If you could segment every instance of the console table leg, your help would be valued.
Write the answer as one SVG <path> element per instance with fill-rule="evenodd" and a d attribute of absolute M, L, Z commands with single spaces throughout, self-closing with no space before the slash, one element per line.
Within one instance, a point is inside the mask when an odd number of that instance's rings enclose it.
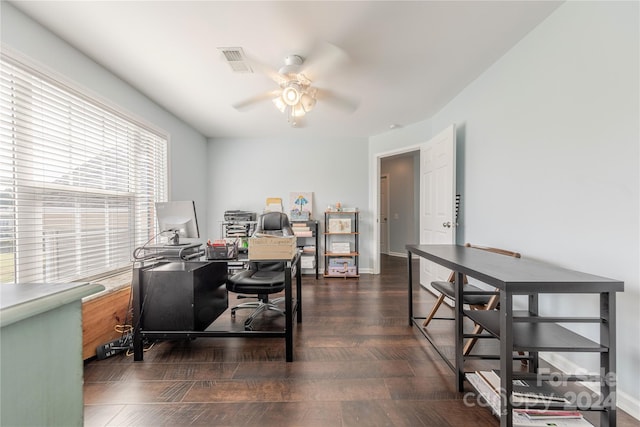
<path fill-rule="evenodd" d="M 464 392 L 464 356 L 463 352 L 464 340 L 463 322 L 464 318 L 463 313 L 463 306 L 465 305 L 460 302 L 463 301 L 463 289 L 464 275 L 459 272 L 455 272 L 455 329 L 455 359 L 457 392 Z"/>
<path fill-rule="evenodd" d="M 292 268 L 288 265 L 285 269 L 285 342 L 286 362 L 293 362 L 293 323 L 292 318 L 293 314 L 292 293 Z"/>
<path fill-rule="evenodd" d="M 407 251 L 408 278 L 408 318 L 409 326 L 413 325 L 413 314 L 412 281 L 413 281 L 412 274 L 412 253 L 409 251 Z"/>
<path fill-rule="evenodd" d="M 529 351 L 528 354 L 530 358 L 528 362 L 528 372 L 533 373 L 537 373 L 539 368 L 539 356 L 538 352 Z M 536 293 L 528 295 L 529 312 L 533 315 L 539 315 L 539 295 Z"/>
<path fill-rule="evenodd" d="M 142 267 L 135 268 L 132 280 L 133 317 L 133 322 L 134 326 L 133 331 L 133 341 L 134 361 L 142 361 L 144 352 L 143 349 L 143 345 L 141 333 L 142 322 L 141 321 L 142 309 L 141 311 L 142 303 L 142 292 L 141 288 L 142 284 Z"/>
<path fill-rule="evenodd" d="M 615 307 L 615 293 L 604 292 L 600 294 L 600 315 L 601 319 L 600 328 L 600 343 L 608 347 L 610 351 L 600 353 L 600 364 L 602 371 L 603 369 L 600 387 L 601 396 L 608 396 L 603 405 L 608 409 L 601 413 L 600 427 L 616 427 L 616 384 L 617 380 L 616 367 L 616 359 L 615 348 L 616 344 Z"/>
<path fill-rule="evenodd" d="M 511 293 L 506 291 L 500 291 L 500 370 L 501 400 L 500 423 L 500 427 L 512 427 L 513 423 L 513 415 L 511 401 L 513 386 L 512 382 L 513 378 L 513 298 Z"/>

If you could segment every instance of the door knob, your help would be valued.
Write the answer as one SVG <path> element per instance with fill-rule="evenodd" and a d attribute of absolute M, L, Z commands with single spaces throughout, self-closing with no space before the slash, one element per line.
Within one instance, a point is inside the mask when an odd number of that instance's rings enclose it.
<path fill-rule="evenodd" d="M 443 227 L 447 228 L 451 228 L 451 222 L 444 222 L 443 225 Z"/>

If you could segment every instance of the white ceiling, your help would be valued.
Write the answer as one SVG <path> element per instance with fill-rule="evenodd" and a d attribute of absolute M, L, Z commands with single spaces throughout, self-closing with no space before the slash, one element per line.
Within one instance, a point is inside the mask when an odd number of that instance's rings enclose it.
<path fill-rule="evenodd" d="M 352 1 L 259 1 L 12 1 L 14 5 L 175 115 L 210 137 L 367 137 L 388 131 L 390 124 L 406 125 L 428 119 L 559 6 L 558 1 L 440 1 Z M 284 115 L 268 100 L 244 112 L 232 108 L 232 104 L 276 88 L 276 83 L 263 74 L 234 74 L 217 47 L 242 47 L 246 54 L 278 70 L 287 54 L 308 55 L 317 44 L 326 42 L 337 46 L 348 54 L 349 62 L 327 73 L 313 85 L 359 101 L 358 108 L 350 113 L 322 101 L 306 116 L 304 128 L 290 128 Z"/>

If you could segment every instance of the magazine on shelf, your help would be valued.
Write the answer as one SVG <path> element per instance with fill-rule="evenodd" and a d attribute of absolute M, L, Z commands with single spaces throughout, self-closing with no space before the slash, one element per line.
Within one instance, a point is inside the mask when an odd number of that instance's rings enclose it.
<path fill-rule="evenodd" d="M 466 378 L 469 382 L 483 398 L 489 406 L 494 414 L 499 417 L 500 411 L 500 396 L 486 381 L 482 379 L 478 373 L 467 373 Z"/>
<path fill-rule="evenodd" d="M 555 419 L 560 418 L 564 419 L 575 418 L 583 418 L 582 414 L 578 411 L 554 410 L 548 410 L 526 409 L 516 409 L 515 411 L 526 416 L 528 418 L 533 420 L 535 419 L 544 420 L 552 418 Z"/>
<path fill-rule="evenodd" d="M 516 427 L 592 427 L 594 426 L 583 418 L 551 418 L 542 420 L 538 419 L 530 419 L 525 415 L 518 412 L 514 411 L 513 416 L 513 426 Z"/>
<path fill-rule="evenodd" d="M 579 412 L 572 411 L 538 410 L 513 409 L 513 427 L 520 427 L 593 427 L 591 423 L 584 419 Z M 499 381 L 496 388 L 495 378 L 485 373 L 488 371 L 478 371 L 474 373 L 467 373 L 466 378 L 470 383 L 482 397 L 496 416 L 500 418 L 500 401 L 501 403 Z M 535 418 L 535 414 L 539 415 L 545 412 L 556 414 L 561 413 L 563 414 L 555 417 Z M 566 415 L 570 413 L 574 415 L 579 414 L 574 418 L 570 418 Z M 493 384 L 490 384 L 485 377 L 491 378 Z"/>
<path fill-rule="evenodd" d="M 515 379 L 513 382 L 512 400 L 514 404 L 537 403 L 556 403 L 571 404 L 564 396 L 555 392 L 553 388 L 546 383 L 535 380 L 529 380 Z M 493 388 L 499 393 L 500 387 L 500 377 L 496 371 L 478 371 L 478 374 Z"/>

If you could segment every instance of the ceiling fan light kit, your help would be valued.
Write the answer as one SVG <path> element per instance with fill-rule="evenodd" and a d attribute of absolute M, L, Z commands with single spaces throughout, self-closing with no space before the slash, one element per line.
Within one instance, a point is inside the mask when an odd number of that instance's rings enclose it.
<path fill-rule="evenodd" d="M 289 82 L 284 88 L 281 96 L 285 104 L 289 106 L 295 106 L 300 101 L 301 95 L 301 88 L 299 84 L 293 82 Z"/>
<path fill-rule="evenodd" d="M 298 124 L 295 119 L 302 117 L 313 109 L 316 103 L 316 90 L 310 87 L 310 81 L 301 74 L 286 74 L 291 79 L 281 84 L 282 90 L 281 94 L 273 99 L 274 104 L 278 110 L 287 115 L 287 120 L 291 126 L 296 127 Z M 279 71 L 282 73 L 282 69 Z"/>
<path fill-rule="evenodd" d="M 334 98 L 340 103 L 340 99 L 328 91 L 311 87 L 312 81 L 307 77 L 308 73 L 313 71 L 308 68 L 315 68 L 319 67 L 326 70 L 328 64 L 334 64 L 337 57 L 347 56 L 338 48 L 330 44 L 331 49 L 325 53 L 323 60 L 306 58 L 306 62 L 314 65 L 306 64 L 304 69 L 305 58 L 298 55 L 289 55 L 284 58 L 284 64 L 277 72 L 254 61 L 250 62 L 256 64 L 254 68 L 260 69 L 279 85 L 279 89 L 249 99 L 234 105 L 236 109 L 241 110 L 250 105 L 270 98 L 278 110 L 287 116 L 287 121 L 293 128 L 300 125 L 298 119 L 314 109 L 319 94 L 322 100 Z M 229 62 L 229 54 L 224 57 Z M 310 74 L 313 79 L 318 75 Z M 234 53 L 241 49 L 235 48 Z"/>
<path fill-rule="evenodd" d="M 316 103 L 316 101 L 315 97 L 307 93 L 303 93 L 300 98 L 300 103 L 305 111 L 308 112 L 312 110 Z"/>

